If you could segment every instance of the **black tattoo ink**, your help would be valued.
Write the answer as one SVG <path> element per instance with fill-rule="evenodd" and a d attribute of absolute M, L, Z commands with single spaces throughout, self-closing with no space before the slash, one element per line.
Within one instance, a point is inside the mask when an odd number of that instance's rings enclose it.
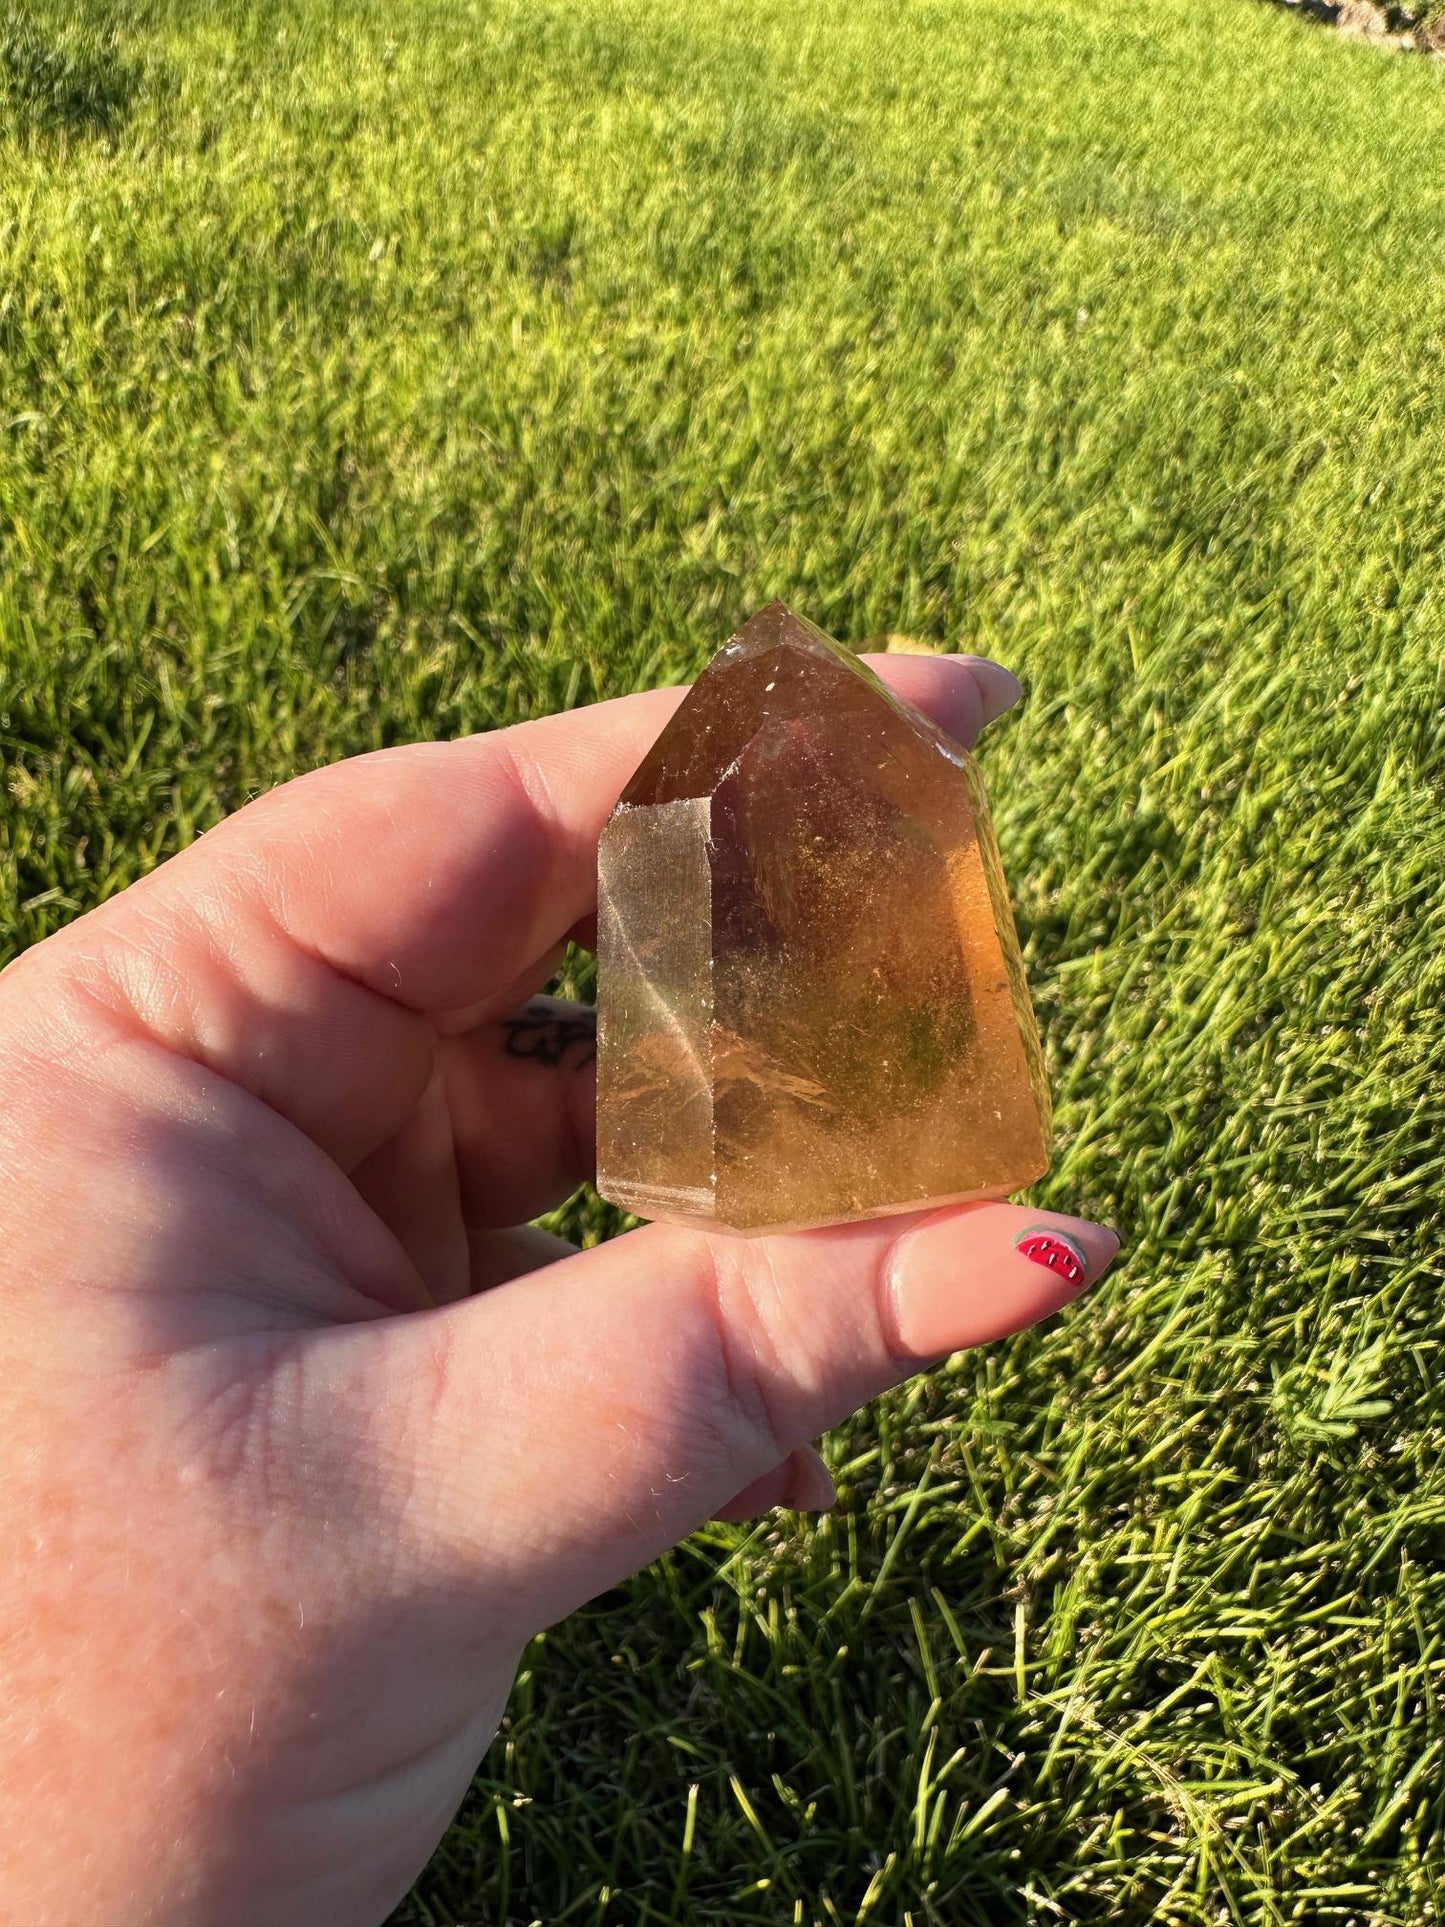
<path fill-rule="evenodd" d="M 567 1064 L 572 1068 L 580 1068 L 596 1059 L 596 1017 L 592 1010 L 565 1015 L 545 1006 L 528 1006 L 522 1013 L 503 1022 L 506 1055 L 520 1059 L 534 1060 L 552 1069 Z"/>

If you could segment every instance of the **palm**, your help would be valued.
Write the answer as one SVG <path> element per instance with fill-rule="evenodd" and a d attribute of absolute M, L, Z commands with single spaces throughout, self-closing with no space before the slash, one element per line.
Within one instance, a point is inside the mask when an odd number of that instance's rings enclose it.
<path fill-rule="evenodd" d="M 205 1868 L 164 1860 L 165 1917 L 268 1921 L 282 1896 L 305 1897 L 303 1920 L 365 1919 L 365 1896 L 404 1890 L 455 1807 L 500 1715 L 527 1627 L 496 1625 L 485 1584 L 416 1592 L 406 1549 L 427 1522 L 408 1451 L 440 1389 L 423 1346 L 389 1368 L 371 1341 L 396 1325 L 386 1312 L 426 1304 L 423 1281 L 457 1276 L 470 1247 L 455 1214 L 456 1160 L 428 1105 L 417 1106 L 351 1182 L 333 1159 L 260 1099 L 212 1079 L 192 1062 L 164 1054 L 87 1094 L 88 1196 L 102 1215 L 123 1209 L 127 1232 L 96 1250 L 110 1289 L 98 1324 L 85 1274 L 49 1301 L 71 1331 L 88 1330 L 84 1440 L 60 1485 L 46 1481 L 45 1513 L 129 1521 L 145 1493 L 167 1496 L 160 1529 L 75 1542 L 65 1550 L 84 1597 L 105 1603 L 89 1624 L 84 1663 L 71 1669 L 64 1694 L 94 1742 L 229 1815 L 228 1837 L 211 1836 Z M 417 1225 L 434 1215 L 443 1233 L 413 1254 L 367 1200 L 366 1187 L 402 1196 L 411 1181 Z M 138 1671 L 147 1683 L 143 1724 L 104 1684 Z M 44 1276 L 45 1255 L 10 1240 L 18 1275 Z M 64 1217 L 67 1199 L 58 1189 L 35 1219 L 39 1232 Z M 122 1919 L 108 1896 L 94 1895 L 90 1918 Z M 104 1060 L 103 1039 L 77 1037 L 80 1057 Z M 438 1154 L 430 1172 L 416 1158 L 422 1130 Z M 375 1808 L 384 1795 L 387 1822 L 379 1838 Z M 276 1892 L 257 1891 L 256 1866 Z"/>

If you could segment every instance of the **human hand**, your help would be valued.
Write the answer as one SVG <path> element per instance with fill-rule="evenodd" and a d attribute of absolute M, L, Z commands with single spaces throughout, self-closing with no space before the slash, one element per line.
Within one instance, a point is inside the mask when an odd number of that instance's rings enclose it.
<path fill-rule="evenodd" d="M 582 1254 L 524 1225 L 590 1174 L 593 1060 L 586 1012 L 532 1000 L 594 908 L 596 839 L 613 801 L 680 697 L 660 691 L 461 742 L 397 749 L 316 772 L 255 802 L 149 878 L 27 954 L 0 977 L 0 1328 L 4 1349 L 0 1610 L 0 1917 L 35 1927 L 356 1927 L 380 1921 L 426 1862 L 493 1734 L 527 1638 L 714 1516 L 828 1504 L 833 1490 L 809 1439 L 926 1361 L 1041 1319 L 1080 1290 L 1014 1249 L 1022 1230 L 1043 1225 L 1073 1238 L 1093 1282 L 1115 1254 L 1114 1234 L 1076 1220 L 992 1203 L 754 1241 L 655 1224 Z M 891 658 L 879 665 L 901 691 L 966 740 L 1017 693 L 1005 671 L 956 659 Z"/>

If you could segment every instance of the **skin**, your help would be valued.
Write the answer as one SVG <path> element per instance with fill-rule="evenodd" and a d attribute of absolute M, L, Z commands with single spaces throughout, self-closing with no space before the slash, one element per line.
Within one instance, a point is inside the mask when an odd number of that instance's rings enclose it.
<path fill-rule="evenodd" d="M 0 978 L 0 1422 L 6 1450 L 0 1528 L 0 1917 L 38 1927 L 186 1923 L 188 1927 L 358 1927 L 382 1921 L 433 1851 L 495 1729 L 526 1640 L 711 1517 L 830 1503 L 833 1489 L 809 1439 L 923 1363 L 1046 1317 L 1080 1290 L 1014 1249 L 1026 1228 L 1071 1236 L 1096 1279 L 1118 1246 L 1100 1227 L 997 1203 L 758 1241 L 654 1225 L 582 1254 L 525 1226 L 589 1175 L 594 1059 L 587 1013 L 538 999 L 570 934 L 589 934 L 597 837 L 616 796 L 680 698 L 662 691 L 462 742 L 399 749 L 321 770 L 258 800 L 146 880 L 17 960 Z M 906 658 L 882 665 L 898 687 L 965 740 L 1018 694 L 1006 671 L 966 660 Z"/>

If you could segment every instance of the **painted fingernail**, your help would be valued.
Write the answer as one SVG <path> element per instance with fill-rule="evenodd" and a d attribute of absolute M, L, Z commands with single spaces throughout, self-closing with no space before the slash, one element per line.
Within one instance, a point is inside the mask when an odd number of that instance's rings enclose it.
<path fill-rule="evenodd" d="M 1053 1272 L 1072 1288 L 1079 1288 L 1087 1281 L 1089 1268 L 1087 1256 L 1080 1243 L 1063 1232 L 1035 1225 L 1022 1233 L 1015 1241 L 1015 1248 L 1024 1258 Z"/>
<path fill-rule="evenodd" d="M 894 1252 L 890 1277 L 895 1334 L 901 1356 L 919 1359 L 934 1358 L 1007 1335 L 1057 1311 L 1101 1277 L 1120 1249 L 1117 1235 L 1105 1226 L 1058 1214 L 1026 1218 L 1014 1206 L 1001 1204 L 954 1208 L 930 1216 L 904 1234 Z"/>
<path fill-rule="evenodd" d="M 1113 1229 L 1083 1219 L 1034 1224 L 1026 1228 L 1015 1238 L 1015 1248 L 1021 1257 L 1048 1270 L 1072 1290 L 1080 1290 L 1099 1279 L 1117 1254 L 1121 1243 Z"/>

